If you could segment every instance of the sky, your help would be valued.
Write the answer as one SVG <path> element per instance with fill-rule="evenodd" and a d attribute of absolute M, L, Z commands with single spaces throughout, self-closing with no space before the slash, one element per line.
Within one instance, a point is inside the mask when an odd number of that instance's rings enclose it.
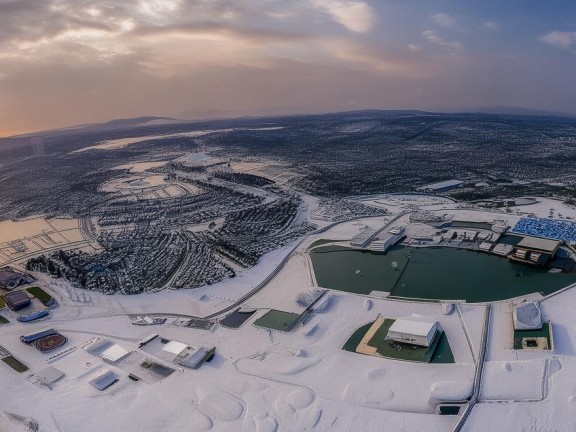
<path fill-rule="evenodd" d="M 188 0 L 0 0 L 0 136 L 58 127 L 147 115 L 195 119 L 233 116 L 325 112 L 374 108 L 444 110 L 505 105 L 576 114 L 576 1 L 572 0 Z"/>

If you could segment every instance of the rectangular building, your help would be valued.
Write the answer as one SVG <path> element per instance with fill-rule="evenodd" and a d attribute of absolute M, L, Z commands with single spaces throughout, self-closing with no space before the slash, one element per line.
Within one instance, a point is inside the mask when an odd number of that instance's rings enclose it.
<path fill-rule="evenodd" d="M 404 227 L 399 226 L 391 229 L 377 240 L 371 242 L 369 249 L 375 251 L 381 252 L 385 252 L 389 247 L 397 243 L 402 239 L 406 237 L 405 231 Z"/>
<path fill-rule="evenodd" d="M 363 248 L 367 246 L 370 242 L 376 232 L 376 230 L 370 228 L 366 228 L 361 232 L 353 237 L 350 242 L 350 246 L 358 248 Z"/>
<path fill-rule="evenodd" d="M 554 255 L 562 241 L 549 239 L 529 236 L 525 236 L 517 245 L 517 247 L 539 252 L 546 253 L 552 255 Z"/>
<path fill-rule="evenodd" d="M 414 317 L 398 318 L 390 327 L 387 334 L 386 339 L 398 342 L 428 347 L 434 339 L 438 331 L 438 321 L 429 321 Z"/>
<path fill-rule="evenodd" d="M 454 180 L 448 180 L 440 182 L 429 184 L 419 187 L 415 190 L 422 192 L 441 192 L 464 187 L 464 182 L 460 180 L 452 179 Z"/>
<path fill-rule="evenodd" d="M 30 305 L 31 301 L 26 292 L 22 291 L 15 291 L 4 294 L 4 299 L 7 305 L 11 310 L 16 311 L 21 309 Z"/>
<path fill-rule="evenodd" d="M 562 242 L 558 240 L 526 236 L 515 246 L 514 254 L 510 256 L 511 259 L 531 264 L 540 265 L 545 265 L 555 254 Z"/>

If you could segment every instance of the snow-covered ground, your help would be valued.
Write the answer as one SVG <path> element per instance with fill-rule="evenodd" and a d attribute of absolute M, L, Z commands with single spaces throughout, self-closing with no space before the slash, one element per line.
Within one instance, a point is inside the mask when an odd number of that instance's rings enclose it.
<path fill-rule="evenodd" d="M 38 283 L 61 303 L 50 320 L 27 324 L 17 323 L 15 312 L 0 311 L 11 323 L 0 327 L 0 345 L 29 367 L 22 375 L 0 363 L 0 380 L 4 394 L 0 401 L 0 431 L 29 430 L 30 418 L 38 423 L 40 431 L 269 431 L 451 431 L 459 418 L 434 414 L 438 403 L 468 399 L 472 395 L 476 363 L 479 359 L 486 304 L 459 304 L 446 316 L 440 303 L 382 299 L 331 291 L 322 300 L 324 306 L 289 333 L 267 330 L 251 325 L 270 308 L 299 314 L 303 308 L 295 302 L 299 293 L 315 287 L 306 250 L 317 239 L 347 240 L 367 228 L 379 230 L 400 212 L 425 208 L 437 214 L 488 221 L 504 219 L 511 225 L 520 215 L 464 208 L 451 201 L 407 196 L 374 197 L 393 214 L 338 224 L 327 231 L 265 255 L 257 266 L 239 273 L 236 278 L 193 290 L 169 291 L 135 296 L 105 295 L 73 288 L 66 282 L 39 275 Z M 513 351 L 511 302 L 496 302 L 492 307 L 479 399 L 464 426 L 464 431 L 576 431 L 576 360 L 576 287 L 544 298 L 535 294 L 524 298 L 540 300 L 544 320 L 553 322 L 554 351 Z M 448 364 L 422 364 L 367 356 L 340 349 L 355 329 L 380 317 L 396 318 L 412 314 L 424 315 L 438 321 L 446 333 L 456 363 Z M 129 380 L 126 368 L 111 364 L 81 347 L 95 337 L 109 340 L 125 350 L 151 357 L 139 349 L 139 341 L 152 333 L 193 346 L 216 347 L 216 357 L 196 371 L 173 365 L 174 374 L 154 382 Z M 288 255 L 284 268 L 261 290 L 242 305 L 257 312 L 238 329 L 230 329 L 217 324 L 210 330 L 182 327 L 178 314 L 200 317 L 216 313 L 237 301 L 263 281 Z M 56 359 L 20 342 L 19 336 L 50 328 L 56 329 L 70 340 L 54 353 L 64 353 Z M 162 326 L 132 326 L 129 314 L 161 313 L 171 317 Z M 49 387 L 38 385 L 33 376 L 48 366 L 59 368 L 66 376 Z M 89 382 L 108 370 L 120 380 L 105 391 L 96 390 Z M 549 211 L 549 202 L 517 208 L 537 213 Z M 408 224 L 408 213 L 393 224 Z M 312 207 L 315 203 L 311 197 L 307 202 Z"/>

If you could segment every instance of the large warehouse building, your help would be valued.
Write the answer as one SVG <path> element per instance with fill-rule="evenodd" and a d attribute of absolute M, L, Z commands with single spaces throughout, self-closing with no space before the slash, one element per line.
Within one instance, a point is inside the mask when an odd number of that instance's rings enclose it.
<path fill-rule="evenodd" d="M 464 187 L 464 181 L 453 179 L 455 180 L 448 180 L 440 182 L 425 185 L 417 188 L 416 190 L 420 192 L 441 192 L 450 190 Z"/>
<path fill-rule="evenodd" d="M 387 334 L 386 339 L 398 342 L 427 347 L 429 347 L 439 330 L 438 321 L 426 320 L 419 317 L 411 316 L 410 317 L 400 318 L 395 321 L 390 327 Z"/>
<path fill-rule="evenodd" d="M 369 248 L 371 250 L 380 252 L 384 252 L 391 246 L 397 243 L 402 239 L 406 237 L 405 231 L 405 227 L 397 226 L 399 227 L 394 227 L 388 231 L 383 235 L 378 237 L 378 239 L 371 242 Z"/>
<path fill-rule="evenodd" d="M 555 254 L 562 242 L 557 240 L 547 239 L 535 237 L 525 236 L 516 246 L 513 254 L 509 255 L 510 259 L 530 264 L 539 265 L 545 265 Z"/>

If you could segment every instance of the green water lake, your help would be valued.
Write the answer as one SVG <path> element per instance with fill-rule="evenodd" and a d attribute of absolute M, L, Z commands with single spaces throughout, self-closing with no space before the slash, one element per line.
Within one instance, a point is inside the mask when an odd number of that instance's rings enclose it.
<path fill-rule="evenodd" d="M 439 300 L 444 299 L 465 300 L 469 302 L 497 301 L 536 292 L 540 292 L 546 295 L 576 282 L 576 275 L 564 273 L 551 273 L 545 270 L 511 262 L 505 258 L 480 252 L 450 248 L 413 248 L 402 246 L 394 246 L 384 254 L 357 250 L 340 246 L 322 246 L 313 249 L 310 254 L 318 286 L 354 293 L 369 294 L 373 291 L 381 291 L 390 292 L 392 296 Z M 392 261 L 398 264 L 396 270 L 392 266 Z"/>

